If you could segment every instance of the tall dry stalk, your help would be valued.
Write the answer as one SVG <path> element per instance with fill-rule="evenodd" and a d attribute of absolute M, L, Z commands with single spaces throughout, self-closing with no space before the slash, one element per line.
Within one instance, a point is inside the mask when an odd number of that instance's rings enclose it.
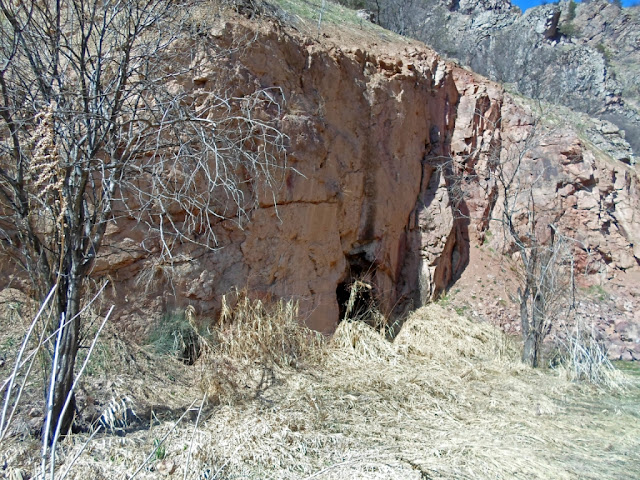
<path fill-rule="evenodd" d="M 325 352 L 325 339 L 320 333 L 312 331 L 300 323 L 297 301 L 289 300 L 265 301 L 251 298 L 245 290 L 237 290 L 234 294 L 223 297 L 222 310 L 219 323 L 213 330 L 203 354 L 201 388 L 214 403 L 231 403 L 237 399 L 252 395 L 269 384 L 275 369 L 294 369 L 309 365 L 321 360 Z"/>

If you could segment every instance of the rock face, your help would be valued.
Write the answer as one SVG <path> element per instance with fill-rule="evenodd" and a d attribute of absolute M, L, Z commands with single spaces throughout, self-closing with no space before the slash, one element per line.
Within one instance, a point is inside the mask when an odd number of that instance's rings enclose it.
<path fill-rule="evenodd" d="M 436 50 L 482 74 L 502 83 L 510 83 L 522 94 L 589 113 L 611 121 L 626 131 L 628 144 L 623 140 L 629 156 L 632 146 L 638 153 L 640 146 L 640 96 L 637 79 L 640 66 L 640 7 L 622 9 L 604 0 L 576 3 L 563 1 L 553 5 L 544 5 L 529 9 L 523 14 L 508 1 L 467 2 L 446 0 L 429 0 L 413 3 L 400 15 L 393 1 L 384 2 L 378 22 L 386 28 L 422 40 Z"/>
<path fill-rule="evenodd" d="M 399 43 L 386 45 L 320 42 L 299 36 L 276 23 L 220 22 L 203 35 L 201 52 L 192 59 L 192 74 L 177 76 L 175 88 L 205 96 L 222 89 L 237 97 L 265 87 L 279 87 L 286 105 L 277 118 L 280 128 L 289 138 L 286 170 L 280 179 L 280 188 L 265 193 L 243 229 L 229 220 L 218 223 L 218 249 L 212 250 L 187 244 L 170 259 L 158 257 L 159 240 L 123 217 L 108 231 L 108 244 L 95 268 L 95 275 L 109 275 L 116 285 L 112 291 L 124 327 L 135 332 L 145 330 L 149 316 L 193 304 L 199 315 L 216 317 L 222 297 L 234 287 L 247 287 L 253 296 L 297 298 L 309 326 L 327 333 L 335 329 L 351 283 L 358 278 L 372 285 L 371 298 L 385 314 L 419 306 L 449 287 L 468 264 L 470 245 L 484 240 L 493 203 L 488 187 L 476 173 L 505 148 L 523 143 L 536 122 L 533 115 L 495 84 L 443 60 L 421 44 Z M 532 149 L 527 161 L 546 165 L 550 171 L 536 193 L 541 199 L 563 205 L 562 230 L 580 240 L 594 272 L 637 268 L 640 257 L 640 200 L 637 171 L 597 150 L 591 151 L 574 131 L 550 129 L 545 142 Z"/>
<path fill-rule="evenodd" d="M 477 13 L 487 11 L 495 11 L 502 12 L 510 10 L 512 4 L 507 0 L 448 0 L 446 4 L 450 10 L 467 14 Z"/>
<path fill-rule="evenodd" d="M 283 33 L 275 26 L 264 32 L 241 52 L 228 55 L 223 67 L 231 74 L 227 84 L 274 86 L 281 88 L 288 107 L 281 118 L 281 128 L 289 137 L 288 170 L 281 189 L 264 198 L 244 231 L 229 225 L 220 236 L 220 252 L 186 251 L 184 259 L 171 266 L 176 297 L 197 304 L 202 311 L 215 310 L 220 297 L 234 285 L 247 286 L 253 293 L 299 299 L 310 326 L 328 332 L 336 326 L 346 287 L 358 277 L 374 284 L 376 300 L 384 313 L 402 305 L 418 306 L 446 288 L 468 263 L 470 242 L 482 236 L 488 201 L 477 182 L 464 186 L 466 215 L 459 215 L 452 199 L 454 191 L 445 173 L 448 161 L 457 170 L 471 171 L 501 148 L 504 141 L 518 142 L 534 120 L 496 85 L 443 62 L 430 51 L 416 47 L 331 48 Z M 540 189 L 540 196 L 567 203 L 565 229 L 581 238 L 600 269 L 633 268 L 636 264 L 640 239 L 636 172 L 627 167 L 599 162 L 572 131 L 556 135 L 537 151 L 531 161 L 542 158 L 558 166 Z M 228 23 L 215 32 L 218 45 L 223 49 L 239 38 L 255 34 L 246 26 Z M 134 265 L 121 264 L 130 274 L 152 260 L 140 258 Z M 214 69 L 204 80 L 214 86 L 221 78 Z M 190 88 L 189 79 L 184 79 L 183 88 Z"/>

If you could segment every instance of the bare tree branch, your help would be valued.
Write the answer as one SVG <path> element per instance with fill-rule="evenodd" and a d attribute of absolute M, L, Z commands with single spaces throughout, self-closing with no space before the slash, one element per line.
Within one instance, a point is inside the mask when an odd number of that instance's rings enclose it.
<path fill-rule="evenodd" d="M 282 91 L 276 87 L 259 88 L 238 98 L 212 88 L 189 91 L 178 80 L 181 75 L 194 74 L 198 49 L 216 48 L 211 39 L 195 41 L 190 37 L 190 13 L 201 0 L 75 0 L 16 2 L 0 0 L 0 227 L 2 248 L 32 279 L 35 291 L 43 300 L 53 285 L 58 285 L 55 296 L 56 319 L 64 314 L 66 320 L 59 343 L 60 357 L 54 385 L 53 418 L 63 425 L 54 425 L 51 431 L 68 431 L 74 408 L 73 397 L 65 415 L 62 408 L 71 390 L 82 321 L 80 314 L 84 285 L 101 250 L 109 223 L 123 215 L 135 219 L 161 247 L 161 255 L 171 257 L 174 246 L 188 241 L 211 249 L 217 246 L 215 227 L 220 221 L 231 219 L 241 226 L 248 220 L 265 190 L 277 188 L 285 163 L 285 137 L 277 127 L 284 103 Z"/>

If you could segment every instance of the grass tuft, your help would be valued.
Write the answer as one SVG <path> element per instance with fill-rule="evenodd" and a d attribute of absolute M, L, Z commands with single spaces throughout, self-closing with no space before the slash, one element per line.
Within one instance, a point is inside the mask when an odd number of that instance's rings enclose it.
<path fill-rule="evenodd" d="M 268 387 L 275 382 L 275 369 L 299 369 L 317 362 L 323 357 L 325 346 L 325 339 L 320 333 L 312 331 L 299 323 L 298 308 L 297 302 L 280 300 L 273 302 L 251 299 L 246 291 L 240 290 L 231 295 L 223 297 L 222 311 L 218 325 L 214 328 L 203 359 L 201 388 L 214 403 L 233 403 L 238 400 L 254 395 Z"/>
<path fill-rule="evenodd" d="M 476 359 L 481 360 L 498 359 L 510 362 L 517 362 L 519 358 L 519 351 L 514 342 L 503 334 L 498 328 L 488 324 L 477 323 L 457 314 L 440 304 L 435 304 L 426 309 L 422 309 L 415 312 L 409 317 L 395 341 L 396 345 L 404 347 L 411 353 L 427 357 L 445 364 L 465 359 Z"/>
<path fill-rule="evenodd" d="M 589 325 L 581 319 L 577 319 L 573 327 L 567 329 L 563 338 L 560 342 L 558 365 L 554 367 L 561 375 L 574 382 L 586 382 L 605 389 L 615 391 L 624 390 L 628 385 L 628 380 L 609 360 L 607 350 L 604 344 L 604 339 L 599 336 L 593 324 Z"/>
<path fill-rule="evenodd" d="M 191 366 L 197 359 L 205 342 L 206 334 L 195 324 L 195 311 L 193 307 L 189 307 L 185 310 L 168 313 L 158 322 L 155 329 L 150 334 L 147 343 L 152 346 L 156 354 L 161 355 L 166 355 L 174 357 Z"/>
<path fill-rule="evenodd" d="M 331 340 L 332 352 L 335 355 L 345 355 L 356 360 L 365 360 L 390 361 L 396 358 L 397 354 L 392 344 L 388 342 L 385 336 L 368 324 L 361 321 L 353 320 L 347 320 L 340 323 Z"/>

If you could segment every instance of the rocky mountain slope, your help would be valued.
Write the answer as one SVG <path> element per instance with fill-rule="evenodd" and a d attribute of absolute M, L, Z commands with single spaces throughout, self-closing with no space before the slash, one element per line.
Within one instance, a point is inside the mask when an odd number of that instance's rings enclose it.
<path fill-rule="evenodd" d="M 634 162 L 628 143 L 638 152 L 640 148 L 640 98 L 636 79 L 640 68 L 640 7 L 622 8 L 603 0 L 578 3 L 567 1 L 532 8 L 523 13 L 508 0 L 463 1 L 453 0 L 430 0 L 426 2 L 400 2 L 388 0 L 380 2 L 354 2 L 376 11 L 379 24 L 394 31 L 422 40 L 439 52 L 494 80 L 509 84 L 523 94 L 573 108 L 612 122 L 626 132 L 626 138 L 617 139 L 613 153 L 620 161 Z"/>

